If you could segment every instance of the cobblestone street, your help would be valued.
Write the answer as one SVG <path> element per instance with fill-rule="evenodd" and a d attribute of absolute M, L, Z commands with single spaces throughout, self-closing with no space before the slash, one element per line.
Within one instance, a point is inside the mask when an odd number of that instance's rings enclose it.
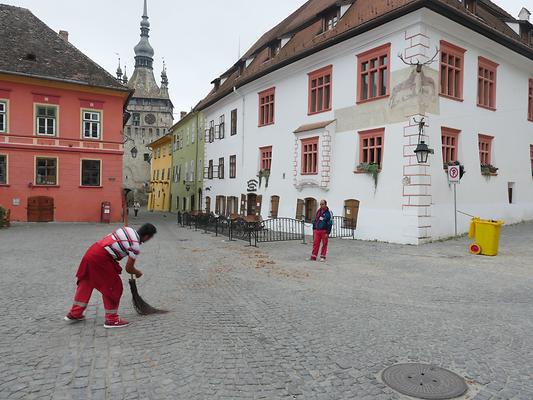
<path fill-rule="evenodd" d="M 150 218 L 160 229 L 155 239 L 144 246 L 138 264 L 145 274 L 138 282 L 140 293 L 150 304 L 171 310 L 168 314 L 148 317 L 137 316 L 132 309 L 126 275 L 121 315 L 133 323 L 123 330 L 104 330 L 101 296 L 95 291 L 84 322 L 70 325 L 61 320 L 72 302 L 77 264 L 88 246 L 114 227 L 88 224 L 20 224 L 0 232 L 0 304 L 0 399 L 321 399 L 405 399 L 380 382 L 380 371 L 395 363 L 413 361 L 433 363 L 466 377 L 470 390 L 464 398 L 480 400 L 533 399 L 533 281 L 532 264 L 533 224 L 521 224 L 503 229 L 500 257 L 491 258 L 468 255 L 466 238 L 416 247 L 344 240 L 331 240 L 330 257 L 325 264 L 308 262 L 310 245 L 289 242 L 248 247 L 241 241 L 227 243 L 224 238 L 176 226 L 174 215 L 143 214 L 130 225 L 137 226 Z"/>

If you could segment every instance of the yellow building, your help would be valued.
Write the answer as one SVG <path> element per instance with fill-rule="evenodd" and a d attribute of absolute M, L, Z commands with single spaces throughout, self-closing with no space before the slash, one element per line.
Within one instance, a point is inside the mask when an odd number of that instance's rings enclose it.
<path fill-rule="evenodd" d="M 148 209 L 152 211 L 170 211 L 171 200 L 171 192 L 170 188 L 172 161 L 172 135 L 165 135 L 146 146 L 152 150 L 151 169 L 150 194 L 148 204 Z"/>

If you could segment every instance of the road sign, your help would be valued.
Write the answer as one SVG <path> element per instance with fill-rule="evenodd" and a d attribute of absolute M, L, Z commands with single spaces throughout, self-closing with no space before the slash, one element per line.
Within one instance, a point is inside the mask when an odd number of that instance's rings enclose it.
<path fill-rule="evenodd" d="M 460 181 L 460 167 L 459 165 L 455 166 L 456 165 L 452 166 L 448 166 L 448 179 L 450 183 L 459 183 Z"/>

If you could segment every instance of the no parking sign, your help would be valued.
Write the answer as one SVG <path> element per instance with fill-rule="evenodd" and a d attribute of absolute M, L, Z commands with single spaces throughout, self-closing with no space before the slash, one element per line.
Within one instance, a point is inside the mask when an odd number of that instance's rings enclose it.
<path fill-rule="evenodd" d="M 448 179 L 450 183 L 459 183 L 460 181 L 460 166 L 458 165 L 454 165 L 452 166 L 448 166 Z"/>

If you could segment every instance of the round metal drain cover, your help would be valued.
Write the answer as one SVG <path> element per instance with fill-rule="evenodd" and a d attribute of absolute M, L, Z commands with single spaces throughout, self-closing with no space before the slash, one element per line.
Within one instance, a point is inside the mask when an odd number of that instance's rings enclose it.
<path fill-rule="evenodd" d="M 382 371 L 382 378 L 385 384 L 397 391 L 405 395 L 421 399 L 436 400 L 443 400 L 456 398 L 464 394 L 468 388 L 463 378 L 448 370 L 431 365 L 417 363 L 396 364 Z"/>

